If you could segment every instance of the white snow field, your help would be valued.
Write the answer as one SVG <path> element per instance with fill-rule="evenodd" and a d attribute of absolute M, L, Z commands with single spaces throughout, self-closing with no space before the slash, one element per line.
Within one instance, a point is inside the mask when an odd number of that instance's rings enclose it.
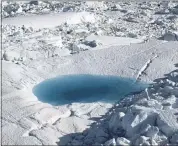
<path fill-rule="evenodd" d="M 106 2 L 62 2 L 52 1 L 46 2 L 38 1 L 21 1 L 13 2 L 3 1 L 2 52 L 1 60 L 2 62 L 2 106 L 2 145 L 104 145 L 108 146 L 119 145 L 178 145 L 178 34 L 178 20 L 177 16 L 178 12 L 178 2 L 120 2 L 116 3 Z"/>
<path fill-rule="evenodd" d="M 62 24 L 63 23 L 67 22 L 69 24 L 79 24 L 83 22 L 87 23 L 88 22 L 94 23 L 97 21 L 93 14 L 91 14 L 87 12 L 78 12 L 80 13 L 72 12 L 67 12 L 69 13 L 64 13 L 50 14 L 46 14 L 39 16 L 41 15 L 24 16 L 20 16 L 17 18 L 18 17 L 8 18 L 4 19 L 3 23 L 6 24 L 12 24 L 15 26 L 21 26 L 23 25 L 27 27 L 31 27 L 35 29 L 39 29 L 46 28 L 54 27 Z"/>

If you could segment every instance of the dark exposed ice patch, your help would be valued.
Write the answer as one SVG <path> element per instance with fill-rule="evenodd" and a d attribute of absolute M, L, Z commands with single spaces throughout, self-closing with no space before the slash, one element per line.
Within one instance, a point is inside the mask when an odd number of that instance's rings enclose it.
<path fill-rule="evenodd" d="M 100 101 L 105 102 L 111 102 L 118 101 L 124 97 L 126 95 L 130 94 L 134 92 L 139 92 L 146 88 L 148 85 L 139 82 L 135 82 L 135 79 L 123 78 L 115 76 L 92 75 L 81 74 L 83 75 L 69 75 L 61 76 L 54 78 L 46 80 L 40 83 L 33 88 L 33 92 L 35 96 L 37 96 L 38 99 L 43 102 L 48 103 L 55 105 L 68 104 L 75 102 L 80 102 L 84 103 L 89 102 L 96 102 Z"/>

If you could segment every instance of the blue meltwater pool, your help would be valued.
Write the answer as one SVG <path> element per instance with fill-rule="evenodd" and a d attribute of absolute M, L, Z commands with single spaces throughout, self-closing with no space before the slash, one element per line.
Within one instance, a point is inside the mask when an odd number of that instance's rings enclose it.
<path fill-rule="evenodd" d="M 50 79 L 48 79 L 40 83 L 33 88 L 33 94 L 42 102 L 48 103 L 54 105 L 59 105 L 68 104 L 76 102 L 84 103 L 91 102 L 99 102 L 97 101 L 106 102 L 113 102 L 118 101 L 128 94 L 131 94 L 135 92 L 139 92 L 143 90 L 147 87 L 148 87 L 148 84 L 143 83 L 139 82 L 135 82 L 135 79 L 125 78 L 114 76 L 94 75 L 83 74 L 79 75 L 68 75 L 60 76 Z"/>

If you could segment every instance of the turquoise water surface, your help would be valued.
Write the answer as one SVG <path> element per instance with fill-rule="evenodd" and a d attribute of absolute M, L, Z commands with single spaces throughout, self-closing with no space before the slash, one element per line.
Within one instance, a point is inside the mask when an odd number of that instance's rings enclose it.
<path fill-rule="evenodd" d="M 79 102 L 83 103 L 90 102 L 96 102 L 100 101 L 105 102 L 113 102 L 118 101 L 128 94 L 131 94 L 135 92 L 139 92 L 145 89 L 148 85 L 143 83 L 137 82 L 135 82 L 135 79 L 124 78 L 116 76 L 93 75 L 82 74 L 80 75 L 68 75 L 60 76 L 50 79 L 48 79 L 40 83 L 33 88 L 33 92 L 34 94 L 40 101 L 54 105 L 58 105 L 69 104 L 75 102 Z"/>

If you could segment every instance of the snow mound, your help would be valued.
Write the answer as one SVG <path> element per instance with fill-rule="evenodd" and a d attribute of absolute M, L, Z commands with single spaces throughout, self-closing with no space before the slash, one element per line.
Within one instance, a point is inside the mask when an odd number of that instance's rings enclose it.
<path fill-rule="evenodd" d="M 89 42 L 96 41 L 97 45 L 98 46 L 93 49 L 100 49 L 107 48 L 113 46 L 121 46 L 134 44 L 143 43 L 144 41 L 144 40 L 132 38 L 125 37 L 121 37 L 105 36 L 104 35 L 100 36 L 95 35 L 91 34 L 93 35 L 88 36 L 85 40 Z"/>
<path fill-rule="evenodd" d="M 178 32 L 168 32 L 164 34 L 163 37 L 161 37 L 162 40 L 169 41 L 178 41 Z"/>

